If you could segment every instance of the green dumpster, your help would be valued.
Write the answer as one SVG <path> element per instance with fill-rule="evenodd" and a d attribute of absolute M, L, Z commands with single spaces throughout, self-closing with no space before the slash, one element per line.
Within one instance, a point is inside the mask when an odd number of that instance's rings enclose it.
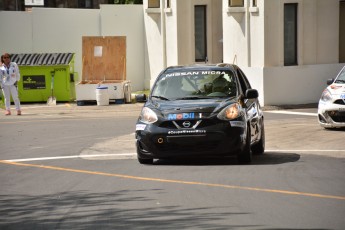
<path fill-rule="evenodd" d="M 51 86 L 53 85 L 53 95 L 58 102 L 67 102 L 75 100 L 75 80 L 76 74 L 74 71 L 74 53 L 41 53 L 37 54 L 11 54 L 11 60 L 17 63 L 20 69 L 21 79 L 18 84 L 18 89 L 19 97 L 21 102 L 46 102 L 49 97 L 52 96 L 52 90 Z"/>

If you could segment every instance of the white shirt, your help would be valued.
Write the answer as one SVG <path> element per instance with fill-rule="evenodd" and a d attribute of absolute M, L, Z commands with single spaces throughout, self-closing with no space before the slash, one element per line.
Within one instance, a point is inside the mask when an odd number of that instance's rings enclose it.
<path fill-rule="evenodd" d="M 20 72 L 18 66 L 15 62 L 10 62 L 9 67 L 8 69 L 4 62 L 0 68 L 1 85 L 12 85 L 16 82 L 20 80 Z"/>

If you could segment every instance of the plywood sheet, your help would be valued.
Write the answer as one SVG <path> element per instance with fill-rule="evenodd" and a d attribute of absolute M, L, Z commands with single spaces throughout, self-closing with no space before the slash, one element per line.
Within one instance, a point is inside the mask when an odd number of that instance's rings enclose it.
<path fill-rule="evenodd" d="M 97 83 L 101 81 L 106 82 L 121 81 L 126 80 L 126 36 L 107 36 L 103 37 L 95 36 L 84 36 L 82 39 L 82 63 L 83 67 L 82 72 L 82 84 L 91 83 Z"/>

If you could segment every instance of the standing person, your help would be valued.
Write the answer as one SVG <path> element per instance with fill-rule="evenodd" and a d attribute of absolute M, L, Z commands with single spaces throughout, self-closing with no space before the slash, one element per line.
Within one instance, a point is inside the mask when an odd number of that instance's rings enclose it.
<path fill-rule="evenodd" d="M 17 111 L 17 115 L 21 115 L 20 100 L 19 102 L 18 94 L 17 83 L 20 79 L 20 74 L 18 66 L 15 62 L 11 62 L 11 58 L 9 54 L 5 53 L 1 56 L 1 60 L 2 64 L 0 68 L 1 74 L 1 84 L 3 93 L 5 100 L 5 104 L 6 110 L 5 115 L 11 115 L 10 104 L 11 106 L 11 94 L 15 105 Z"/>

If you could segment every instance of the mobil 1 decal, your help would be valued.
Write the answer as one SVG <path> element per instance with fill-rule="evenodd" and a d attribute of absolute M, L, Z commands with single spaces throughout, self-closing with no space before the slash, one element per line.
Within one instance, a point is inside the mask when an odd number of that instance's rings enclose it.
<path fill-rule="evenodd" d="M 198 119 L 202 118 L 202 113 L 195 113 L 191 112 L 193 113 L 186 113 L 172 114 L 168 114 L 167 117 L 168 120 L 184 120 L 191 119 L 195 119 L 199 118 Z"/>

